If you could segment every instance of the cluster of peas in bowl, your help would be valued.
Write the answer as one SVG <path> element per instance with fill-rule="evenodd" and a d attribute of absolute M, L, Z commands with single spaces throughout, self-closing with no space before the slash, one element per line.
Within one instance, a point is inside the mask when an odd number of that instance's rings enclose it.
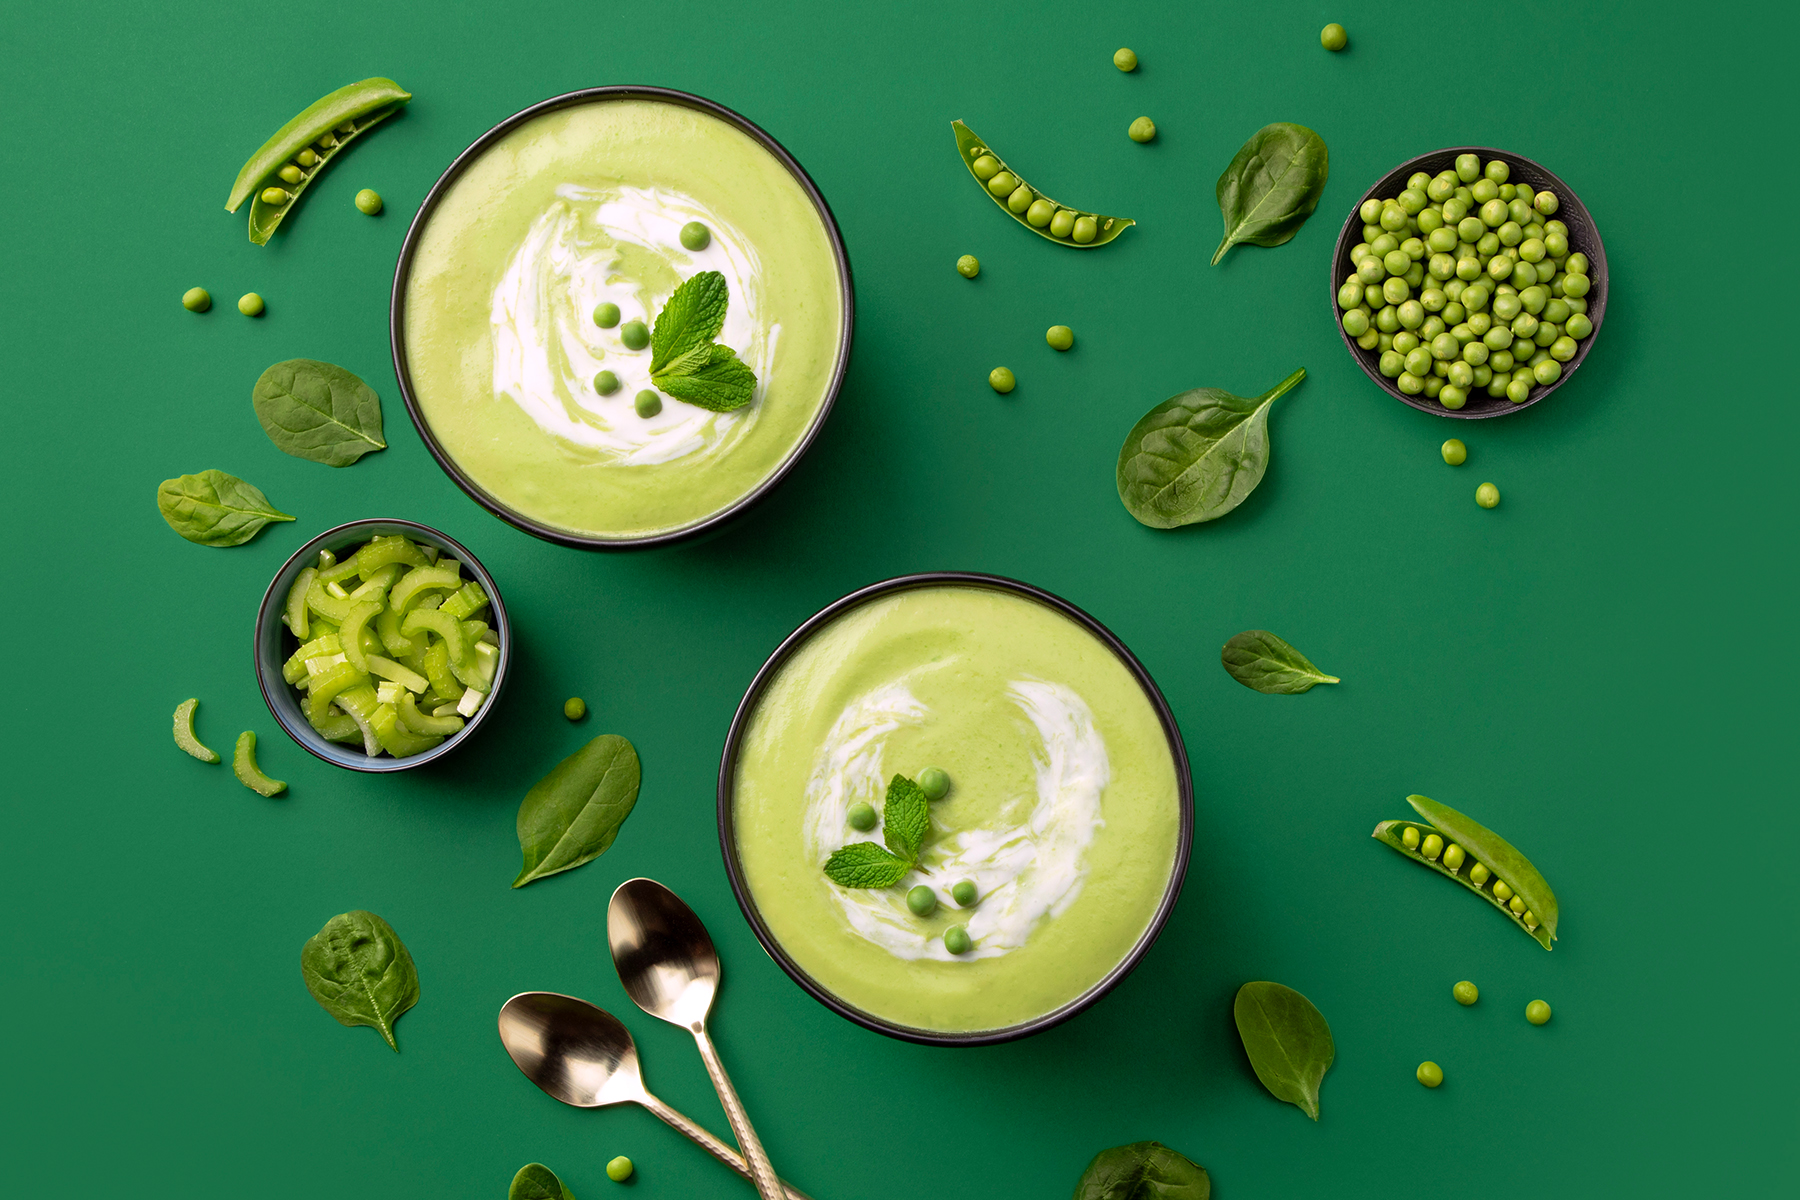
<path fill-rule="evenodd" d="M 1561 205 L 1555 193 L 1509 183 L 1510 166 L 1497 158 L 1484 163 L 1471 152 L 1434 176 L 1415 171 L 1398 197 L 1365 200 L 1360 208 L 1364 239 L 1351 249 L 1352 270 L 1336 295 L 1344 331 L 1363 349 L 1380 352 L 1379 371 L 1407 395 L 1425 394 L 1448 409 L 1462 409 L 1474 388 L 1520 405 L 1536 386 L 1552 386 L 1594 328 L 1587 314 L 1590 285 L 1588 256 L 1570 249 L 1566 224 L 1553 218 Z"/>

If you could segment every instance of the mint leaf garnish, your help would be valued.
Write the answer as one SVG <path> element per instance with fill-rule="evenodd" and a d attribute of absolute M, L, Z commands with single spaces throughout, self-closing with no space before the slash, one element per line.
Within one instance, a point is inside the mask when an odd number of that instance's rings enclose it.
<path fill-rule="evenodd" d="M 883 835 L 889 850 L 909 862 L 916 862 L 923 841 L 930 828 L 929 803 L 923 792 L 915 782 L 901 775 L 895 775 L 890 782 L 883 812 Z"/>
<path fill-rule="evenodd" d="M 752 371 L 738 359 L 732 349 L 712 342 L 722 329 L 728 305 L 728 289 L 723 275 L 715 270 L 698 274 L 681 283 L 656 319 L 652 336 L 652 382 L 657 388 L 674 397 L 716 412 L 727 412 L 747 405 L 753 397 L 756 380 Z"/>
<path fill-rule="evenodd" d="M 839 849 L 830 856 L 823 868 L 828 877 L 843 886 L 855 888 L 878 888 L 891 886 L 899 881 L 913 866 L 912 860 L 897 857 L 873 842 L 859 842 Z"/>

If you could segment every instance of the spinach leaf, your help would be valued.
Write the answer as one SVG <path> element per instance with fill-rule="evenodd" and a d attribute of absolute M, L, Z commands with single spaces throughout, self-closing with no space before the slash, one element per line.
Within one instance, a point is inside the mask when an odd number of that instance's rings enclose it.
<path fill-rule="evenodd" d="M 520 1169 L 516 1174 L 509 1189 L 508 1200 L 574 1200 L 573 1194 L 548 1167 L 538 1163 L 530 1163 Z"/>
<path fill-rule="evenodd" d="M 341 367 L 315 360 L 295 359 L 274 364 L 265 370 L 253 389 L 252 403 L 261 425 L 276 447 L 291 455 L 336 467 L 348 466 L 368 452 L 385 448 L 379 398 L 360 378 Z"/>
<path fill-rule="evenodd" d="M 224 547 L 240 545 L 255 537 L 267 524 L 296 519 L 274 508 L 257 487 L 215 468 L 161 482 L 157 494 L 158 507 L 165 521 L 186 540 L 207 546 Z"/>
<path fill-rule="evenodd" d="M 301 959 L 303 978 L 312 997 L 344 1026 L 374 1026 L 397 1053 L 392 1023 L 419 1000 L 418 976 L 412 957 L 391 926 L 374 913 L 358 910 L 332 917 L 303 947 Z"/>
<path fill-rule="evenodd" d="M 1271 247 L 1290 241 L 1316 208 L 1329 175 L 1328 148 L 1316 132 L 1295 124 L 1278 122 L 1265 126 L 1244 143 L 1218 181 L 1216 191 L 1224 222 L 1224 236 L 1211 262 L 1216 266 L 1234 244 L 1245 243 Z"/>
<path fill-rule="evenodd" d="M 1323 673 L 1293 646 L 1273 633 L 1263 630 L 1251 630 L 1234 635 L 1222 648 L 1221 658 L 1224 669 L 1244 686 L 1266 694 L 1297 694 L 1306 692 L 1319 683 L 1338 683 L 1341 679 Z"/>
<path fill-rule="evenodd" d="M 1319 1010 L 1300 993 L 1277 983 L 1262 981 L 1243 984 L 1234 1000 L 1234 1020 L 1253 1069 L 1265 1088 L 1277 1098 L 1297 1106 L 1317 1122 L 1319 1118 L 1318 1090 L 1323 1077 L 1335 1058 L 1335 1047 L 1329 1027 Z"/>
<path fill-rule="evenodd" d="M 914 865 L 914 859 L 897 856 L 873 842 L 864 841 L 842 847 L 830 855 L 823 868 L 826 875 L 841 886 L 856 888 L 883 888 L 897 883 Z"/>
<path fill-rule="evenodd" d="M 1266 418 L 1271 404 L 1306 376 L 1302 368 L 1261 396 L 1248 400 L 1214 388 L 1198 388 L 1180 394 L 1151 409 L 1132 429 L 1121 450 L 1116 474 L 1120 498 L 1133 517 L 1147 526 L 1166 529 L 1216 519 L 1236 508 L 1261 483 L 1270 455 Z"/>
<path fill-rule="evenodd" d="M 1104 1150 L 1092 1160 L 1075 1188 L 1073 1200 L 1210 1200 L 1210 1179 L 1205 1169 L 1178 1153 L 1154 1141 L 1146 1141 Z"/>
<path fill-rule="evenodd" d="M 637 800 L 641 776 L 639 757 L 629 740 L 616 735 L 601 735 L 562 761 L 528 792 L 517 815 L 517 831 L 523 854 L 523 868 L 511 887 L 519 888 L 535 880 L 583 865 L 609 849 Z"/>

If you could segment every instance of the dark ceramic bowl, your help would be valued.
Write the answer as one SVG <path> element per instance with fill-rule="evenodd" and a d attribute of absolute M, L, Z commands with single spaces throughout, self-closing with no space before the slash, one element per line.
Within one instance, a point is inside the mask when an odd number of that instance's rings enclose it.
<path fill-rule="evenodd" d="M 628 85 L 584 89 L 554 97 L 516 113 L 486 132 L 452 162 L 427 195 L 408 229 L 396 267 L 390 302 L 390 333 L 393 362 L 405 406 L 424 443 L 439 465 L 468 495 L 494 515 L 528 533 L 555 543 L 585 549 L 641 549 L 685 541 L 716 530 L 754 505 L 781 482 L 810 448 L 834 407 L 847 370 L 854 326 L 854 289 L 848 257 L 833 212 L 804 168 L 766 131 L 731 109 L 689 93 L 659 87 Z M 481 488 L 442 447 L 421 411 L 414 392 L 405 339 L 405 289 L 420 238 L 442 198 L 474 161 L 517 128 L 544 114 L 592 102 L 624 99 L 652 100 L 691 108 L 727 122 L 759 143 L 785 167 L 810 198 L 827 233 L 837 269 L 842 327 L 830 385 L 813 422 L 777 469 L 745 495 L 713 514 L 680 529 L 636 537 L 607 537 L 582 534 L 544 524 L 513 509 Z"/>
<path fill-rule="evenodd" d="M 1179 897 L 1190 856 L 1194 822 L 1192 784 L 1184 743 L 1171 710 L 1148 672 L 1116 636 L 1089 614 L 1053 594 L 1007 578 L 963 572 L 934 572 L 895 578 L 865 587 L 834 602 L 806 621 L 780 644 L 756 675 L 737 710 L 724 747 L 717 792 L 719 834 L 728 879 L 742 911 L 764 949 L 799 986 L 832 1011 L 864 1027 L 904 1041 L 941 1046 L 977 1046 L 1017 1040 L 1062 1023 L 1096 1003 L 1137 966 L 1161 932 Z M 791 958 L 770 931 L 749 890 L 738 855 L 733 826 L 733 794 L 736 765 L 746 725 L 762 693 L 782 666 L 814 633 L 844 613 L 874 599 L 910 590 L 948 585 L 986 588 L 1033 600 L 1074 621 L 1106 645 L 1135 678 L 1158 715 L 1173 760 L 1178 790 L 1179 828 L 1175 858 L 1165 892 L 1149 924 L 1128 954 L 1088 990 L 1059 1008 L 1019 1024 L 998 1029 L 947 1033 L 897 1024 L 846 1003 L 813 978 Z"/>
<path fill-rule="evenodd" d="M 1397 166 L 1357 199 L 1347 216 L 1334 250 L 1328 307 L 1345 347 L 1372 381 L 1397 400 L 1413 408 L 1445 418 L 1478 419 L 1507 415 L 1535 405 L 1568 382 L 1582 365 L 1597 339 L 1604 319 L 1608 290 L 1607 262 L 1602 241 L 1591 216 L 1574 191 L 1556 175 L 1534 161 L 1507 151 L 1483 147 L 1452 147 L 1419 156 Z M 1548 190 L 1556 194 L 1560 207 L 1553 217 L 1567 225 L 1571 252 L 1582 252 L 1590 259 L 1588 313 L 1594 332 L 1579 342 L 1576 357 L 1564 364 L 1561 377 L 1550 385 L 1535 385 L 1525 402 L 1514 404 L 1505 397 L 1489 397 L 1484 388 L 1472 389 L 1464 408 L 1452 411 L 1426 395 L 1408 395 L 1379 371 L 1380 350 L 1364 351 L 1342 328 L 1336 292 L 1353 270 L 1349 251 L 1362 240 L 1361 204 L 1368 199 L 1397 196 L 1415 171 L 1433 175 L 1452 167 L 1457 155 L 1475 153 L 1484 162 L 1496 158 L 1510 165 L 1509 183 L 1527 183 L 1536 191 Z"/>
<path fill-rule="evenodd" d="M 315 756 L 340 767 L 366 772 L 383 773 L 411 769 L 444 757 L 469 739 L 497 705 L 513 658 L 510 626 L 501 593 L 493 578 L 464 546 L 429 526 L 398 519 L 367 519 L 344 524 L 323 532 L 296 551 L 277 572 L 262 600 L 255 626 L 254 659 L 258 684 L 273 716 L 294 740 Z M 444 556 L 455 558 L 488 595 L 491 607 L 488 623 L 498 638 L 499 659 L 490 696 L 458 732 L 431 749 L 405 758 L 370 757 L 359 747 L 326 741 L 310 724 L 300 706 L 300 693 L 285 681 L 281 669 L 294 650 L 293 639 L 282 619 L 289 590 L 302 570 L 317 563 L 319 550 L 328 549 L 336 553 L 365 543 L 378 534 L 388 536 L 403 534 L 416 542 L 436 546 Z"/>

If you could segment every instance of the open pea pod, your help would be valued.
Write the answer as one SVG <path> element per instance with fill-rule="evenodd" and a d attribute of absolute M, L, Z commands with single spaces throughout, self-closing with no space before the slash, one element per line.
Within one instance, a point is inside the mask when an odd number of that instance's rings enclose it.
<path fill-rule="evenodd" d="M 953 128 L 962 162 L 990 199 L 1026 228 L 1055 243 L 1076 248 L 1093 248 L 1109 243 L 1136 221 L 1077 209 L 1054 201 L 1010 169 L 1000 157 L 961 120 L 955 120 Z"/>
<path fill-rule="evenodd" d="M 412 96 L 391 79 L 375 77 L 345 86 L 315 101 L 281 128 L 244 164 L 231 191 L 225 210 L 235 212 L 246 198 L 252 200 L 249 218 L 249 236 L 252 243 L 264 245 L 308 185 L 346 145 L 368 129 L 396 113 Z"/>
<path fill-rule="evenodd" d="M 1406 799 L 1430 824 L 1402 820 L 1384 821 L 1377 825 L 1372 836 L 1404 856 L 1453 879 L 1484 897 L 1548 951 L 1556 937 L 1558 906 L 1553 890 L 1529 860 L 1506 840 L 1464 814 L 1421 795 L 1413 795 Z"/>

